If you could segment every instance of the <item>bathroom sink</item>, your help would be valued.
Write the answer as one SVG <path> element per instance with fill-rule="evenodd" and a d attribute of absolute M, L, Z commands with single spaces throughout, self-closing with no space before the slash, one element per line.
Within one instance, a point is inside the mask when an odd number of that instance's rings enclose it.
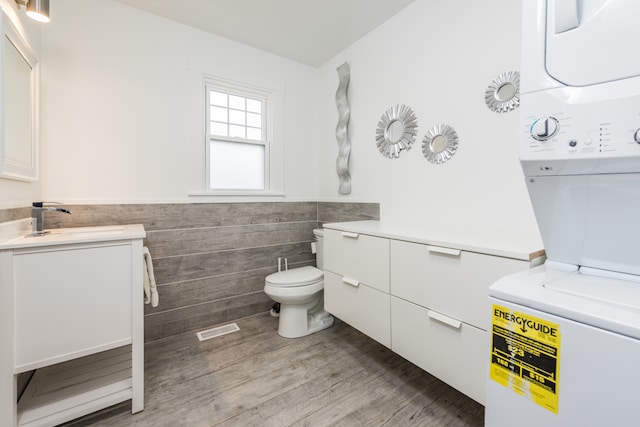
<path fill-rule="evenodd" d="M 8 239 L 0 239 L 0 249 L 20 247 L 31 247 L 73 243 L 80 243 L 92 241 L 121 240 L 145 236 L 144 230 L 141 226 L 135 225 L 98 226 L 90 227 L 77 227 L 45 230 L 45 235 L 33 235 L 30 228 L 26 228 L 27 223 L 21 225 L 20 229 L 20 234 L 7 235 Z"/>
<path fill-rule="evenodd" d="M 20 239 L 32 231 L 31 219 L 20 219 L 22 220 L 17 220 L 5 222 L 0 223 L 0 246 L 11 242 L 17 239 Z"/>
<path fill-rule="evenodd" d="M 122 234 L 125 229 L 123 226 L 100 226 L 96 227 L 78 227 L 74 228 L 58 229 L 48 230 L 47 234 L 56 235 L 63 235 L 79 237 L 93 237 L 108 236 Z"/>

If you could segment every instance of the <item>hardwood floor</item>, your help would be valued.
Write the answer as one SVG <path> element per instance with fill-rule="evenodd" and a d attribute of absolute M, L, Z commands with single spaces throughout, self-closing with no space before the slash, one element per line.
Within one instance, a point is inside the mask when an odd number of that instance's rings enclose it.
<path fill-rule="evenodd" d="M 131 416 L 129 402 L 66 424 L 66 426 L 183 426 L 194 427 L 227 426 L 483 426 L 484 407 L 480 405 L 339 320 L 332 328 L 306 337 L 292 340 L 277 336 L 277 319 L 265 313 L 236 321 L 241 331 L 200 342 L 193 332 L 145 344 L 145 411 Z"/>

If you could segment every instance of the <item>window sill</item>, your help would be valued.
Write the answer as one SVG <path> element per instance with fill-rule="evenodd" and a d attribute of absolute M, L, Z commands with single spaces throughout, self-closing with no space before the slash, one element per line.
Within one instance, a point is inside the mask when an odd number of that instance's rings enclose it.
<path fill-rule="evenodd" d="M 203 197 L 217 197 L 221 196 L 242 197 L 283 197 L 286 195 L 282 192 L 256 191 L 246 191 L 231 190 L 227 191 L 221 191 L 189 192 L 187 196 L 196 198 Z"/>

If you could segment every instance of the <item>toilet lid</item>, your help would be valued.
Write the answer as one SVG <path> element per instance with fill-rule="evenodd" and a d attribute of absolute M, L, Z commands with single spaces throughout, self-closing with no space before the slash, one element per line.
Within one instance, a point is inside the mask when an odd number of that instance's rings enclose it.
<path fill-rule="evenodd" d="M 317 283 L 323 279 L 323 271 L 315 267 L 310 266 L 306 266 L 285 271 L 274 273 L 266 277 L 266 283 L 273 286 L 291 287 L 292 286 L 302 286 Z"/>

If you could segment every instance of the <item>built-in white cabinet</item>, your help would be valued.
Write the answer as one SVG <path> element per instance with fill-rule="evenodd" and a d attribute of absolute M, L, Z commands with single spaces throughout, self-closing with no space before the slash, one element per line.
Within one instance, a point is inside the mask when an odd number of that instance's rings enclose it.
<path fill-rule="evenodd" d="M 325 309 L 387 347 L 391 347 L 390 322 L 389 268 L 389 240 L 360 234 L 326 229 L 324 236 L 324 248 L 331 247 L 324 250 L 324 265 Z"/>
<path fill-rule="evenodd" d="M 471 245 L 457 238 L 450 243 L 440 237 L 432 241 L 424 233 L 412 238 L 407 232 L 399 233 L 381 226 L 377 221 L 361 221 L 350 223 L 325 224 L 325 309 L 362 332 L 380 342 L 405 358 L 479 402 L 484 403 L 487 354 L 487 335 L 489 316 L 488 288 L 503 276 L 539 265 L 545 258 L 540 244 L 525 242 L 507 247 L 492 244 L 492 240 L 488 239 L 485 247 L 478 244 L 477 238 Z"/>
<path fill-rule="evenodd" d="M 474 327 L 456 319 L 399 298 L 391 296 L 392 350 L 426 371 L 484 405 L 485 395 L 486 361 L 488 357 L 485 331 Z"/>
<path fill-rule="evenodd" d="M 346 275 L 347 279 L 353 280 L 389 294 L 389 240 L 360 233 L 326 229 L 324 236 L 324 242 L 334 250 L 324 250 L 324 268 L 340 275 Z"/>
<path fill-rule="evenodd" d="M 390 262 L 392 294 L 403 299 L 447 315 L 456 319 L 484 330 L 488 330 L 489 314 L 488 288 L 496 281 L 503 276 L 530 268 L 530 261 L 510 258 L 466 251 L 455 248 L 413 243 L 404 241 L 391 240 Z"/>
<path fill-rule="evenodd" d="M 142 240 L 146 233 L 141 225 L 56 230 L 42 237 L 24 237 L 0 244 L 0 302 L 3 322 L 0 333 L 4 347 L 0 365 L 0 426 L 53 426 L 128 399 L 132 399 L 132 413 L 143 409 L 144 366 L 143 347 L 143 253 Z M 16 375 L 36 370 L 20 401 L 16 402 Z"/>
<path fill-rule="evenodd" d="M 325 270 L 324 282 L 325 292 L 325 309 L 370 337 L 387 347 L 391 347 L 390 314 L 390 295 L 361 283 L 351 283 L 347 277 Z"/>

